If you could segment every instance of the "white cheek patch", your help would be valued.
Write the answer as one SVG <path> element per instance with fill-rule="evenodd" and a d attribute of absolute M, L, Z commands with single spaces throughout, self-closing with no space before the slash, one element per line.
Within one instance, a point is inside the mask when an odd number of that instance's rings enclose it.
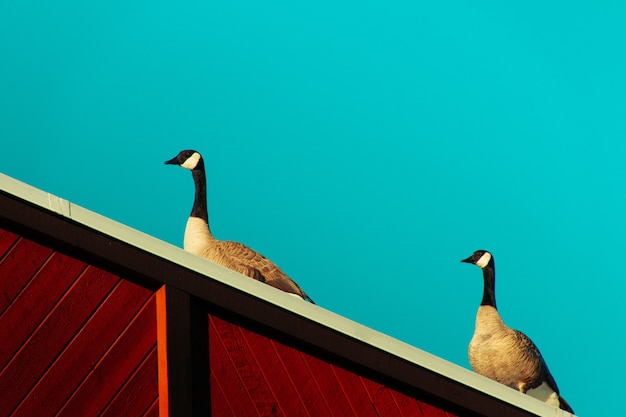
<path fill-rule="evenodd" d="M 192 170 L 196 167 L 201 157 L 201 156 L 198 152 L 194 152 L 184 163 L 180 165 L 182 167 L 187 169 Z"/>
<path fill-rule="evenodd" d="M 481 257 L 475 264 L 479 267 L 482 268 L 486 267 L 491 260 L 492 259 L 492 255 L 488 252 L 485 252 Z"/>

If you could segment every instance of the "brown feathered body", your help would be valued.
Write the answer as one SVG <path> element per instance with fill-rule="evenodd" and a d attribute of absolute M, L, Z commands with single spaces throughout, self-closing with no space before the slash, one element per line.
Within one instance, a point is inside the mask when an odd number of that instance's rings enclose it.
<path fill-rule="evenodd" d="M 207 222 L 201 218 L 192 216 L 188 218 L 184 239 L 184 249 L 220 265 L 289 293 L 299 296 L 306 300 L 313 302 L 303 290 L 277 266 L 273 262 L 257 252 L 243 244 L 232 241 L 224 241 L 216 239 L 211 233 Z"/>
<path fill-rule="evenodd" d="M 552 405 L 572 413 L 573 411 L 567 402 L 560 396 L 558 387 L 537 347 L 524 333 L 510 328 L 503 321 L 497 310 L 495 294 L 495 262 L 490 252 L 480 250 L 461 262 L 476 264 L 482 269 L 484 282 L 483 297 L 476 316 L 475 330 L 468 349 L 468 354 L 470 365 L 475 372 Z"/>
<path fill-rule="evenodd" d="M 197 151 L 189 150 L 183 150 L 174 158 L 164 163 L 178 166 L 191 170 L 195 186 L 195 196 L 191 214 L 187 222 L 184 237 L 184 249 L 208 260 L 291 294 L 313 302 L 302 289 L 271 261 L 252 249 L 238 242 L 222 241 L 215 238 L 209 229 L 206 190 L 206 177 L 203 157 Z"/>
<path fill-rule="evenodd" d="M 522 392 L 526 392 L 530 389 L 538 387 L 547 378 L 547 368 L 539 351 L 533 342 L 524 334 L 505 325 L 496 309 L 491 306 L 480 306 L 477 315 L 475 331 L 468 350 L 470 364 L 475 371 L 480 374 Z"/>

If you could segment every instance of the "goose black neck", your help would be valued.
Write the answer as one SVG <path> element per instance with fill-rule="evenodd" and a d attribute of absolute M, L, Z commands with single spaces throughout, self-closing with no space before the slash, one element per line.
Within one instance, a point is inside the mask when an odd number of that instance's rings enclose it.
<path fill-rule="evenodd" d="M 486 306 L 491 306 L 496 308 L 495 289 L 495 265 L 492 259 L 489 264 L 482 269 L 483 273 L 484 281 L 484 288 L 483 297 L 481 305 Z"/>
<path fill-rule="evenodd" d="M 208 223 L 207 197 L 206 194 L 206 177 L 204 167 L 203 165 L 192 170 L 192 173 L 195 185 L 195 197 L 193 206 L 191 216 L 200 218 L 204 220 Z"/>

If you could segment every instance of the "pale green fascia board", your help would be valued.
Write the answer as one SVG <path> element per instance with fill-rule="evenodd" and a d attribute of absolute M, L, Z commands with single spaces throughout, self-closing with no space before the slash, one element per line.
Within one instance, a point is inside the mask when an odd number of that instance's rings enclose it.
<path fill-rule="evenodd" d="M 199 257 L 158 239 L 36 188 L 0 173 L 0 190 L 72 220 L 87 227 L 180 265 L 284 309 L 294 312 L 310 320 L 382 350 L 417 365 L 542 417 L 568 417 L 572 414 L 548 405 L 429 353 L 348 319 L 316 305 L 313 305 L 293 296 Z"/>

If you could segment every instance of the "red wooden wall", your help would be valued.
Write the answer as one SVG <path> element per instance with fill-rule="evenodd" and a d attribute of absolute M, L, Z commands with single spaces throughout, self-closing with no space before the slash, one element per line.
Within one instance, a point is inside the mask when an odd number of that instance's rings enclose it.
<path fill-rule="evenodd" d="M 0 228 L 0 417 L 13 416 L 169 416 L 172 409 L 168 405 L 168 355 L 166 331 L 163 315 L 168 313 L 162 292 L 157 292 L 50 248 Z M 330 416 L 343 417 L 455 417 L 448 412 L 319 358 L 252 330 L 223 319 L 206 310 L 200 312 L 208 321 L 208 346 L 209 378 L 210 414 L 214 417 Z"/>
<path fill-rule="evenodd" d="M 262 335 L 211 315 L 209 321 L 209 349 L 211 372 L 211 399 L 213 415 L 223 417 L 253 416 L 266 417 L 270 416 L 347 417 L 453 417 L 453 415 L 429 404 L 415 399 L 371 380 Z"/>
<path fill-rule="evenodd" d="M 4 230 L 0 229 L 0 394 L 0 416 L 123 416 L 158 416 L 158 401 L 155 297 L 153 292 L 119 277 Z"/>

